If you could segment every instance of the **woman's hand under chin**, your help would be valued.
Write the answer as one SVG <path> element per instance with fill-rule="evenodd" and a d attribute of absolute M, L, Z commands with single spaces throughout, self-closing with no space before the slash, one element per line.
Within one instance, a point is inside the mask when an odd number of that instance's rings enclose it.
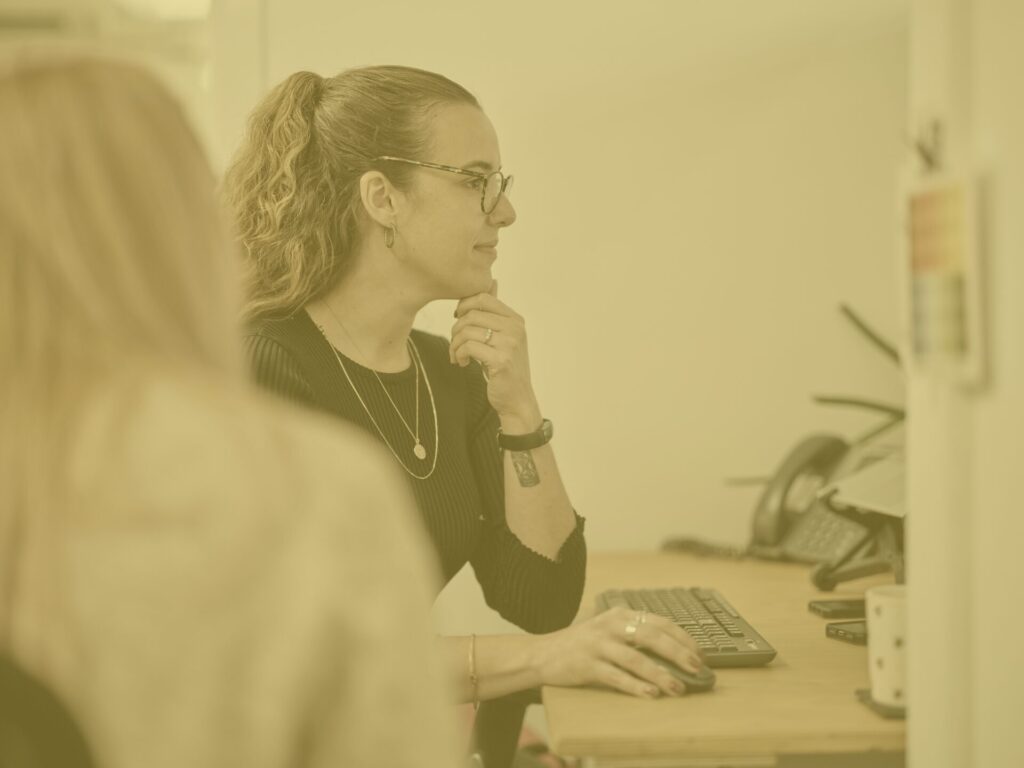
<path fill-rule="evenodd" d="M 513 434 L 529 432 L 537 428 L 542 418 L 532 387 L 524 318 L 497 298 L 497 281 L 493 281 L 490 291 L 462 299 L 458 304 L 455 313 L 456 319 L 451 333 L 450 358 L 452 363 L 464 367 L 474 359 L 483 366 L 488 383 L 488 399 L 501 419 L 503 429 Z"/>

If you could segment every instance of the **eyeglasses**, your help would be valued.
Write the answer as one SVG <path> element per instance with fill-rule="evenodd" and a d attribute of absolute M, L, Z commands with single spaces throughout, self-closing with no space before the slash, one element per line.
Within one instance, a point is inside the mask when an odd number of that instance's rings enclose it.
<path fill-rule="evenodd" d="M 496 171 L 486 174 L 452 166 L 391 156 L 381 156 L 374 159 L 378 161 L 400 162 L 423 167 L 430 168 L 473 177 L 483 182 L 481 186 L 481 208 L 484 214 L 491 214 L 496 207 L 502 194 L 509 195 L 513 182 L 513 175 L 506 176 L 500 171 Z"/>

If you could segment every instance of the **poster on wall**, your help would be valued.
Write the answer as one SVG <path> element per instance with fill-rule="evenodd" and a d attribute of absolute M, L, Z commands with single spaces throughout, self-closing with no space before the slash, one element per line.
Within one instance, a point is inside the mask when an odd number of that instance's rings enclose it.
<path fill-rule="evenodd" d="M 905 287 L 906 327 L 905 347 L 909 363 L 917 372 L 951 378 L 964 385 L 979 386 L 984 378 L 983 310 L 981 258 L 977 229 L 978 197 L 976 180 L 963 176 L 942 176 L 908 183 L 901 196 L 901 217 L 903 228 L 901 261 Z"/>

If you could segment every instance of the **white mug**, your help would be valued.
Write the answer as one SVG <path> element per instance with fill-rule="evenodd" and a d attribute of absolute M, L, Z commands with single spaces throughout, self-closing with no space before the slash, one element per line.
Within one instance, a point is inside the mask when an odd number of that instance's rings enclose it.
<path fill-rule="evenodd" d="M 871 695 L 876 703 L 892 707 L 905 708 L 907 699 L 906 682 L 906 596 L 905 585 L 891 584 L 869 588 L 866 592 L 869 672 Z"/>

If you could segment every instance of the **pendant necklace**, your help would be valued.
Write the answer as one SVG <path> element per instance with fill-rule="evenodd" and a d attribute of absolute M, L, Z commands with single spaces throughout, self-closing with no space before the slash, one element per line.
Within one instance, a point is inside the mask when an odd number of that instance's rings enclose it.
<path fill-rule="evenodd" d="M 439 444 L 439 438 L 436 406 L 428 375 L 423 365 L 417 348 L 411 338 L 406 339 L 415 373 L 415 430 L 411 427 L 397 406 L 376 370 L 369 367 L 399 419 L 413 441 L 412 454 L 420 461 L 425 461 L 429 453 L 420 441 L 420 420 L 419 416 L 420 390 L 419 380 L 421 369 L 430 400 L 434 424 L 434 447 L 432 464 L 426 475 L 419 475 L 407 466 L 386 436 L 364 400 L 349 373 L 342 357 L 334 346 L 327 338 L 323 328 L 317 325 L 330 347 L 349 385 L 381 438 L 406 472 L 417 479 L 426 479 L 431 475 L 436 467 Z M 352 336 L 331 307 L 326 301 L 322 301 L 336 323 L 352 344 L 363 359 L 367 359 Z"/>

